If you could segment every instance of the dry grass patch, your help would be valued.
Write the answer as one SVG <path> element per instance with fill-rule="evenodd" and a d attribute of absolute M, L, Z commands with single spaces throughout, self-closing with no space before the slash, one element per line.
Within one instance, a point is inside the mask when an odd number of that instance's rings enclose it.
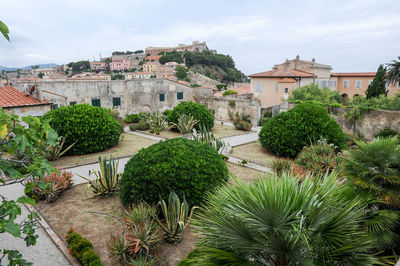
<path fill-rule="evenodd" d="M 257 164 L 262 165 L 267 167 L 271 167 L 273 161 L 279 158 L 266 151 L 261 145 L 258 141 L 257 141 L 246 144 L 235 147 L 232 148 L 232 156 L 247 160 Z"/>
<path fill-rule="evenodd" d="M 98 156 L 105 156 L 109 157 L 111 154 L 114 158 L 118 158 L 127 156 L 131 156 L 137 153 L 141 149 L 149 146 L 157 142 L 146 138 L 134 135 L 127 133 L 122 133 L 123 140 L 115 146 L 107 150 L 101 152 L 84 155 L 65 156 L 56 161 L 52 162 L 52 165 L 57 168 L 64 168 L 79 165 L 90 163 L 98 163 Z"/>
<path fill-rule="evenodd" d="M 227 162 L 227 165 L 229 172 L 233 174 L 234 176 L 239 177 L 244 180 L 244 181 L 249 182 L 253 181 L 257 179 L 261 176 L 265 176 L 267 174 L 266 173 L 253 169 L 235 164 Z"/>

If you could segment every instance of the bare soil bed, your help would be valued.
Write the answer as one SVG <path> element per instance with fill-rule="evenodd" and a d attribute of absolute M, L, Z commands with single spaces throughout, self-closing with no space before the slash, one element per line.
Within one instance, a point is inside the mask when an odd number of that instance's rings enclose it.
<path fill-rule="evenodd" d="M 109 256 L 107 248 L 107 242 L 109 241 L 111 234 L 118 234 L 122 232 L 122 227 L 121 220 L 123 209 L 118 196 L 110 197 L 93 197 L 92 189 L 85 184 L 75 186 L 68 190 L 56 201 L 51 203 L 39 202 L 36 207 L 46 219 L 55 232 L 61 237 L 65 239 L 67 232 L 71 228 L 92 242 L 95 250 L 99 255 L 102 261 L 106 265 L 117 265 Z M 159 256 L 158 265 L 175 265 L 184 258 L 194 249 L 197 238 L 189 226 L 185 231 L 183 239 L 179 244 L 170 244 L 162 241 L 159 248 Z M 263 173 L 249 168 L 229 163 L 227 163 L 228 168 L 231 173 L 242 178 L 247 181 L 252 181 L 263 175 Z"/>
<path fill-rule="evenodd" d="M 251 162 L 268 167 L 271 167 L 272 163 L 275 159 L 279 159 L 279 157 L 273 155 L 265 150 L 258 141 L 255 141 L 250 143 L 238 146 L 232 148 L 232 156 L 237 157 L 241 159 L 244 159 Z"/>
<path fill-rule="evenodd" d="M 58 160 L 52 162 L 52 165 L 57 168 L 63 168 L 68 167 L 90 163 L 94 163 L 98 162 L 98 156 L 106 156 L 108 157 L 112 155 L 114 158 L 118 158 L 127 156 L 131 156 L 135 154 L 142 148 L 144 148 L 156 143 L 156 141 L 145 138 L 127 133 L 122 133 L 123 140 L 115 146 L 107 150 L 101 152 L 84 155 L 78 155 L 66 156 L 62 157 Z"/>
<path fill-rule="evenodd" d="M 234 127 L 225 125 L 217 124 L 215 124 L 214 128 L 211 129 L 211 131 L 215 136 L 219 138 L 223 138 L 232 136 L 241 135 L 249 133 L 250 132 L 237 130 Z M 164 130 L 160 132 L 160 136 L 159 134 L 158 136 L 168 139 L 179 137 L 182 135 L 180 133 L 168 130 L 167 127 L 164 127 Z M 157 136 L 158 135 L 150 133 L 149 130 L 145 130 L 147 131 L 141 131 L 144 133 Z"/>

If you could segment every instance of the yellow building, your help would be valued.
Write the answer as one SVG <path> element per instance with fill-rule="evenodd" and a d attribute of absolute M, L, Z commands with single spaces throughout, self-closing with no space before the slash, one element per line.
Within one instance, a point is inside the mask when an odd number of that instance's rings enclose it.
<path fill-rule="evenodd" d="M 143 64 L 143 72 L 150 73 L 154 73 L 156 72 L 159 65 L 158 63 L 154 62 L 148 62 L 150 63 Z"/>

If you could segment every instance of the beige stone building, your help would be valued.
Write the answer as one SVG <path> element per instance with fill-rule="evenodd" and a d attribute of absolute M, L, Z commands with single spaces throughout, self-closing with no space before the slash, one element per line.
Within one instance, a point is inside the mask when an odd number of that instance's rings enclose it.
<path fill-rule="evenodd" d="M 297 55 L 296 58 L 291 60 L 287 59 L 284 63 L 275 65 L 273 66 L 272 70 L 255 74 L 249 75 L 251 79 L 250 91 L 254 94 L 256 98 L 260 100 L 262 108 L 270 107 L 278 105 L 285 101 L 292 90 L 296 88 L 314 83 L 318 84 L 321 87 L 327 87 L 332 89 L 335 84 L 330 74 L 332 67 L 328 65 L 317 63 L 314 58 L 310 61 L 302 60 Z"/>
<path fill-rule="evenodd" d="M 355 96 L 361 96 L 365 97 L 366 96 L 365 92 L 370 84 L 373 80 L 377 72 L 360 72 L 356 73 L 332 73 L 331 76 L 334 81 L 336 85 L 333 89 L 338 91 L 339 94 L 344 98 L 352 98 Z M 388 91 L 388 96 L 394 96 L 395 94 L 400 92 L 400 87 L 395 84 L 385 84 Z"/>

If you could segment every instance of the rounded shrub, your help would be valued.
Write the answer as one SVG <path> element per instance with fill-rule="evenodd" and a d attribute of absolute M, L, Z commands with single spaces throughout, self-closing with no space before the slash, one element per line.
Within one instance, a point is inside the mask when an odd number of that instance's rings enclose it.
<path fill-rule="evenodd" d="M 136 155 L 131 158 L 125 166 L 124 172 L 120 182 L 120 197 L 123 204 L 128 205 L 143 200 L 150 204 L 156 204 L 161 198 L 167 199 L 171 191 L 175 191 L 180 197 L 184 194 L 189 205 L 196 205 L 200 204 L 206 192 L 211 190 L 228 181 L 228 171 L 223 159 L 214 148 L 206 144 L 184 138 L 176 138 L 157 143 L 139 151 Z"/>
<path fill-rule="evenodd" d="M 66 153 L 72 155 L 83 154 L 87 154 L 102 151 L 114 146 L 119 142 L 121 131 L 119 122 L 114 119 L 106 109 L 85 104 L 81 104 L 79 105 L 75 105 L 63 107 L 53 110 L 45 114 L 43 118 L 46 119 L 51 118 L 50 125 L 58 134 L 58 135 L 66 137 L 64 147 L 67 147 L 76 141 L 75 145 Z"/>
<path fill-rule="evenodd" d="M 375 138 L 379 137 L 384 138 L 390 138 L 395 136 L 399 136 L 399 133 L 392 129 L 388 128 L 384 128 L 384 129 L 379 132 L 379 133 L 375 135 Z"/>
<path fill-rule="evenodd" d="M 182 113 L 193 116 L 195 120 L 196 120 L 200 121 L 196 124 L 195 128 L 199 131 L 201 123 L 210 129 L 214 127 L 214 117 L 210 110 L 204 105 L 193 102 L 180 102 L 172 111 L 168 112 L 167 121 L 170 122 L 178 123 L 178 119 Z"/>
<path fill-rule="evenodd" d="M 319 104 L 307 103 L 296 105 L 293 109 L 286 112 L 281 113 L 273 117 L 266 122 L 259 133 L 259 140 L 262 146 L 274 154 L 279 156 L 292 158 L 296 157 L 303 147 L 320 139 L 326 139 L 327 143 L 332 143 L 340 149 L 346 147 L 345 136 L 339 124 L 328 114 L 328 110 Z"/>

